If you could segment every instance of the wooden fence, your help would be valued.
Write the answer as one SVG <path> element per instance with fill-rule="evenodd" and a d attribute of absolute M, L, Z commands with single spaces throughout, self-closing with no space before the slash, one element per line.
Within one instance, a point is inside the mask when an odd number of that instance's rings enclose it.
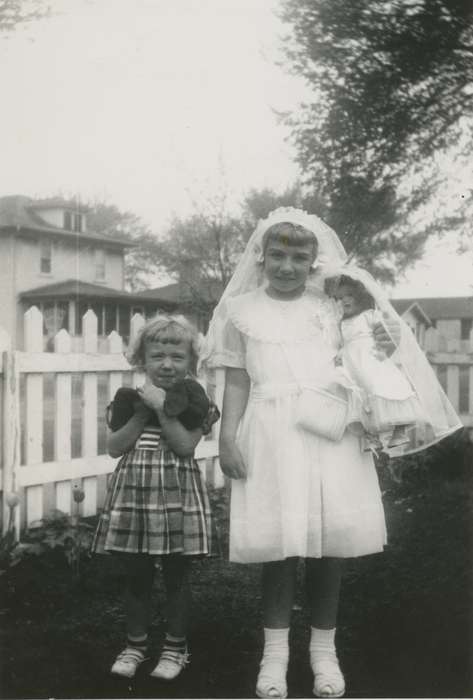
<path fill-rule="evenodd" d="M 54 338 L 54 352 L 43 352 L 43 317 L 35 306 L 24 315 L 25 351 L 12 350 L 9 336 L 0 329 L 0 349 L 3 353 L 3 363 L 0 377 L 2 453 L 1 457 L 0 488 L 2 492 L 2 521 L 5 526 L 8 511 L 5 500 L 12 491 L 20 495 L 20 507 L 15 511 L 18 530 L 41 518 L 54 508 L 71 514 L 73 487 L 83 488 L 86 497 L 80 505 L 82 516 L 94 515 L 100 507 L 104 497 L 108 476 L 117 463 L 106 454 L 105 408 L 119 386 L 140 384 L 144 377 L 132 369 L 123 355 L 123 341 L 115 331 L 106 338 L 106 346 L 98 353 L 97 319 L 91 309 L 84 315 L 82 345 L 78 352 L 78 341 L 62 329 Z M 432 329 L 426 333 L 424 347 L 441 383 L 465 425 L 473 429 L 473 337 L 468 341 L 447 340 Z M 224 484 L 218 464 L 218 422 L 210 435 L 199 443 L 196 456 L 206 482 L 218 487 Z M 224 373 L 220 370 L 206 380 L 206 390 L 221 405 Z M 132 318 L 131 333 L 132 339 L 144 322 L 143 317 L 137 314 Z"/>
<path fill-rule="evenodd" d="M 107 353 L 98 352 L 97 320 L 93 310 L 83 316 L 83 346 L 81 352 L 71 352 L 72 339 L 64 329 L 54 338 L 54 352 L 43 352 L 43 318 L 37 307 L 31 307 L 24 317 L 25 351 L 11 350 L 9 336 L 0 329 L 0 348 L 3 352 L 2 383 L 2 463 L 0 487 L 2 491 L 2 522 L 5 527 L 8 511 L 5 500 L 12 491 L 20 495 L 20 505 L 15 511 L 18 530 L 40 519 L 54 508 L 71 514 L 74 487 L 81 487 L 86 495 L 80 506 L 82 516 L 94 515 L 100 507 L 105 493 L 108 476 L 117 463 L 106 454 L 105 407 L 120 386 L 127 384 L 134 386 L 143 382 L 143 374 L 133 371 L 123 354 L 123 341 L 115 331 L 107 337 Z M 216 486 L 223 485 L 223 478 L 218 467 L 218 422 L 212 433 L 200 442 L 196 451 L 196 457 L 204 479 Z M 221 404 L 221 372 L 217 372 L 214 384 L 207 380 L 206 390 Z M 133 316 L 131 333 L 133 337 L 145 321 L 139 314 Z"/>
<path fill-rule="evenodd" d="M 435 329 L 428 329 L 425 335 L 423 348 L 453 406 L 459 415 L 464 425 L 473 429 L 473 330 L 469 339 L 465 340 L 444 337 Z"/>

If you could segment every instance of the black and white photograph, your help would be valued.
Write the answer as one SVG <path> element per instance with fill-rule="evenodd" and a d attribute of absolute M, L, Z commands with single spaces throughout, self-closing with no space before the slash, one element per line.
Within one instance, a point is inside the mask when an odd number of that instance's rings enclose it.
<path fill-rule="evenodd" d="M 472 698 L 473 694 L 473 7 L 471 0 L 0 0 L 0 578 L 0 697 L 6 700 L 202 698 Z"/>

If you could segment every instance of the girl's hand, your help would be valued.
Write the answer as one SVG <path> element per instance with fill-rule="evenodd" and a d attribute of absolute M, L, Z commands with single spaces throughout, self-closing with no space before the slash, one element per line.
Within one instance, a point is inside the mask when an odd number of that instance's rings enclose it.
<path fill-rule="evenodd" d="M 133 406 L 135 415 L 144 420 L 150 419 L 152 413 L 151 409 L 139 398 L 133 402 Z"/>
<path fill-rule="evenodd" d="M 163 410 L 164 403 L 166 396 L 166 392 L 161 388 L 156 386 L 147 380 L 144 385 L 138 388 L 137 390 L 142 401 L 146 406 L 155 411 L 159 411 Z"/>
<path fill-rule="evenodd" d="M 221 469 L 225 475 L 232 479 L 244 479 L 247 475 L 247 470 L 242 456 L 240 451 L 234 442 L 230 443 L 222 441 L 219 448 L 219 458 Z"/>
<path fill-rule="evenodd" d="M 400 339 L 400 325 L 395 319 L 389 318 L 385 318 L 382 322 L 378 322 L 373 328 L 373 334 L 376 346 L 388 356 L 392 355 L 396 349 Z"/>

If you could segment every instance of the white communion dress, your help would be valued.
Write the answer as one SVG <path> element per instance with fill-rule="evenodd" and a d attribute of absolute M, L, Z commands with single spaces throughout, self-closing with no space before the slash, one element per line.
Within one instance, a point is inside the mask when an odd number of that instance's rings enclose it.
<path fill-rule="evenodd" d="M 281 560 L 287 557 L 353 557 L 381 551 L 386 542 L 386 528 L 379 484 L 371 454 L 362 452 L 358 438 L 347 432 L 338 444 L 300 428 L 294 423 L 299 382 L 323 388 L 327 386 L 334 371 L 334 359 L 339 348 L 339 314 L 335 303 L 320 292 L 307 292 L 297 300 L 283 301 L 271 299 L 261 287 L 254 291 L 228 299 L 228 320 L 223 339 L 223 366 L 245 368 L 251 380 L 249 400 L 238 431 L 237 442 L 248 470 L 247 479 L 232 481 L 230 544 L 230 560 L 245 563 Z"/>
<path fill-rule="evenodd" d="M 341 324 L 343 365 L 354 382 L 363 390 L 371 415 L 360 411 L 362 420 L 368 429 L 379 432 L 391 429 L 396 425 L 410 425 L 423 418 L 423 413 L 413 388 L 406 377 L 391 358 L 379 353 L 376 348 L 373 336 L 373 327 L 383 319 L 377 311 L 369 309 L 355 316 L 342 320 Z"/>

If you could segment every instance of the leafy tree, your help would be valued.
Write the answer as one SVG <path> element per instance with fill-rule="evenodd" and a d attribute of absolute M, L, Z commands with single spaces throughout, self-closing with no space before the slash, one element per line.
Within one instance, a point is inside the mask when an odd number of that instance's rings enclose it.
<path fill-rule="evenodd" d="M 42 0 L 0 0 L 0 34 L 8 35 L 20 25 L 26 24 L 34 20 L 40 19 L 49 15 L 51 11 L 49 6 Z"/>
<path fill-rule="evenodd" d="M 215 304 L 229 280 L 245 246 L 258 220 L 267 216 L 270 211 L 279 206 L 296 205 L 301 196 L 297 185 L 280 194 L 268 189 L 250 191 L 242 201 L 239 214 L 229 214 L 225 193 L 220 193 L 199 203 L 194 202 L 194 212 L 185 219 L 175 218 L 165 236 L 155 241 L 153 249 L 160 267 L 180 282 L 184 304 L 204 314 L 208 314 Z"/>
<path fill-rule="evenodd" d="M 283 18 L 290 28 L 284 50 L 291 70 L 304 78 L 313 95 L 312 99 L 285 117 L 292 129 L 298 159 L 308 191 L 324 203 L 325 216 L 341 236 L 348 251 L 375 273 L 390 279 L 395 268 L 403 267 L 421 255 L 424 243 L 434 226 L 417 226 L 415 234 L 410 232 L 412 212 L 421 209 L 439 191 L 433 157 L 440 151 L 456 147 L 465 133 L 471 130 L 473 106 L 473 38 L 472 5 L 469 0 L 289 0 L 284 0 Z M 458 225 L 463 217 L 457 216 L 442 225 Z"/>

